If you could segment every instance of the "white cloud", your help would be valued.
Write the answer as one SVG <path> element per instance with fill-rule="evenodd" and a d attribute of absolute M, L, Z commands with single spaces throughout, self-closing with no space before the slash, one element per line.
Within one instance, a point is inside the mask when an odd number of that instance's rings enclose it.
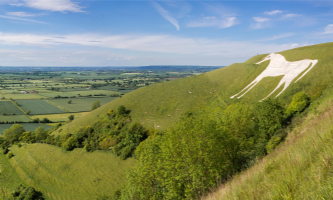
<path fill-rule="evenodd" d="M 333 32 L 333 24 L 328 24 L 325 28 L 324 32 L 321 34 L 332 34 Z"/>
<path fill-rule="evenodd" d="M 257 22 L 266 22 L 270 20 L 269 18 L 255 17 L 253 17 L 253 20 Z"/>
<path fill-rule="evenodd" d="M 254 17 L 251 19 L 254 19 L 252 20 L 256 22 L 249 27 L 252 29 L 261 29 L 266 28 L 270 25 L 267 23 L 271 20 L 268 18 L 258 17 Z"/>
<path fill-rule="evenodd" d="M 24 34 L 20 34 L 0 33 L 0 44 L 11 45 L 29 46 L 52 47 L 62 48 L 64 46 L 82 46 L 78 48 L 87 47 L 98 47 L 114 49 L 120 49 L 136 51 L 154 52 L 190 55 L 190 54 L 219 55 L 235 57 L 238 57 L 246 55 L 250 56 L 255 52 L 263 53 L 279 51 L 285 48 L 280 45 L 274 45 L 242 41 L 230 41 L 214 39 L 194 38 L 187 38 L 168 35 L 102 35 L 88 34 L 66 35 L 46 35 Z"/>
<path fill-rule="evenodd" d="M 4 4 L 8 4 L 14 6 L 22 6 L 41 10 L 65 12 L 83 12 L 82 7 L 78 5 L 78 3 L 73 2 L 70 0 L 0 0 L 0 3 Z"/>
<path fill-rule="evenodd" d="M 258 40 L 259 41 L 271 41 L 283 38 L 290 37 L 296 35 L 293 33 L 283 33 L 285 34 L 275 35 L 271 37 Z"/>
<path fill-rule="evenodd" d="M 272 11 L 268 11 L 264 12 L 264 14 L 271 15 L 273 15 L 278 14 L 284 12 L 280 10 L 274 10 Z"/>
<path fill-rule="evenodd" d="M 14 16 L 19 17 L 32 17 L 46 15 L 43 13 L 39 13 L 41 14 L 36 13 L 20 12 L 7 12 L 6 15 Z"/>
<path fill-rule="evenodd" d="M 164 9 L 162 6 L 155 2 L 153 2 L 153 4 L 155 8 L 163 18 L 164 18 L 176 27 L 177 31 L 178 30 L 180 29 L 177 19 L 174 18 L 171 14 L 171 13 Z"/>
<path fill-rule="evenodd" d="M 36 20 L 28 19 L 19 17 L 15 17 L 11 16 L 0 15 L 0 18 L 15 20 L 30 22 L 34 23 L 47 24 L 48 24 L 48 23 Z"/>
<path fill-rule="evenodd" d="M 285 14 L 287 15 L 283 15 L 282 18 L 292 18 L 302 16 L 301 14 Z"/>
<path fill-rule="evenodd" d="M 187 27 L 212 27 L 223 28 L 227 28 L 235 25 L 237 21 L 237 18 L 235 17 L 228 17 L 222 18 L 224 17 L 219 18 L 213 17 L 204 17 L 200 20 L 196 21 L 192 21 L 188 23 L 187 22 Z"/>

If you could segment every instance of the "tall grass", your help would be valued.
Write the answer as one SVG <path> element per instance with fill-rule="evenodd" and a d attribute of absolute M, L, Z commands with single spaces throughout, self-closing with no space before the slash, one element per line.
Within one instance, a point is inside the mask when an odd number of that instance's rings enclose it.
<path fill-rule="evenodd" d="M 320 103 L 319 107 L 311 111 L 303 125 L 295 128 L 288 136 L 285 142 L 274 151 L 251 168 L 237 175 L 230 181 L 222 185 L 208 196 L 203 198 L 207 200 L 228 199 L 333 199 L 333 107 L 332 94 L 328 97 L 323 99 Z"/>

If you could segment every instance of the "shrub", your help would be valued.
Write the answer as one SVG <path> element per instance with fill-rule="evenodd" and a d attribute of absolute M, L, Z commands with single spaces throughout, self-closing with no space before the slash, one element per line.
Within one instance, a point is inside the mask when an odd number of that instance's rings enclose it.
<path fill-rule="evenodd" d="M 12 152 L 10 150 L 7 155 L 7 156 L 9 159 L 13 157 L 14 156 Z"/>
<path fill-rule="evenodd" d="M 303 111 L 310 103 L 310 98 L 304 93 L 306 92 L 298 92 L 300 93 L 296 93 L 293 97 L 293 99 L 292 101 L 288 107 L 286 111 L 287 116 L 294 115 L 295 113 L 299 113 Z"/>
<path fill-rule="evenodd" d="M 266 146 L 266 149 L 267 153 L 268 153 L 272 152 L 278 144 L 280 144 L 282 138 L 278 136 L 273 136 L 269 141 Z"/>
<path fill-rule="evenodd" d="M 74 119 L 74 115 L 71 115 L 68 117 L 69 121 L 73 121 Z"/>
<path fill-rule="evenodd" d="M 70 137 L 62 144 L 63 148 L 64 148 L 69 151 L 73 150 L 74 148 L 78 146 L 77 140 L 72 136 Z"/>

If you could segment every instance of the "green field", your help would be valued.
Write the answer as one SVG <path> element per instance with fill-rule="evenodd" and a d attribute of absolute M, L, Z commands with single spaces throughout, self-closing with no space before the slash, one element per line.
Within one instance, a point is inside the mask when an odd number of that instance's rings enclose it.
<path fill-rule="evenodd" d="M 25 115 L 25 113 L 24 113 L 16 106 L 10 101 L 0 101 L 0 115 L 14 115 L 12 114 L 17 115 Z"/>
<path fill-rule="evenodd" d="M 6 165 L 2 165 L 2 172 L 10 172 L 10 174 L 1 177 L 0 181 L 1 185 L 13 190 L 17 187 L 19 183 L 30 185 L 41 191 L 46 199 L 69 199 L 73 200 L 90 199 L 95 199 L 104 195 L 112 195 L 115 189 L 120 189 L 125 181 L 126 173 L 135 164 L 135 160 L 130 158 L 124 161 L 110 152 L 104 151 L 97 151 L 89 153 L 82 149 L 76 149 L 70 152 L 64 150 L 58 147 L 44 144 L 31 144 L 20 147 L 14 146 L 10 148 L 15 156 L 8 161 L 7 156 L 3 162 Z"/>
<path fill-rule="evenodd" d="M 17 100 L 17 101 L 21 108 L 25 110 L 26 111 L 30 110 L 30 115 L 47 114 L 53 114 L 64 113 L 66 112 L 57 107 L 49 103 L 44 100 Z"/>
<path fill-rule="evenodd" d="M 92 106 L 93 102 L 98 101 L 100 101 L 101 105 L 104 105 L 118 98 L 116 97 L 107 97 L 103 98 L 86 98 L 70 99 L 73 102 L 70 104 L 68 104 L 69 99 L 57 99 L 47 100 L 50 102 L 51 102 L 56 105 L 61 106 L 59 107 L 67 110 L 71 112 L 79 112 L 90 111 Z"/>
<path fill-rule="evenodd" d="M 65 97 L 77 97 L 77 95 L 72 93 L 58 92 L 53 92 L 49 93 L 41 93 L 39 94 L 45 98 L 54 98 L 58 96 Z"/>
<path fill-rule="evenodd" d="M 14 115 L 8 116 L 0 115 L 0 122 L 17 122 L 15 121 L 24 122 L 28 122 L 33 121 L 30 118 L 24 115 Z"/>
<path fill-rule="evenodd" d="M 43 124 L 33 123 L 23 123 L 21 124 L 26 131 L 33 131 L 40 126 L 42 126 L 46 129 L 48 129 L 51 127 Z M 10 128 L 13 124 L 0 124 L 0 133 L 3 133 L 3 131 Z"/>
<path fill-rule="evenodd" d="M 45 98 L 45 97 L 38 94 L 2 94 L 4 95 L 0 95 L 0 98 L 11 99 L 11 98 L 15 100 L 16 99 L 40 99 Z"/>
<path fill-rule="evenodd" d="M 76 119 L 87 114 L 88 113 L 90 112 L 82 112 L 80 113 L 67 113 L 57 114 L 41 115 L 37 115 L 31 116 L 30 115 L 31 119 L 35 119 L 39 118 L 41 120 L 45 118 L 46 118 L 52 121 L 53 122 L 61 122 L 68 121 L 68 117 L 71 115 L 74 115 L 74 119 Z M 1 116 L 0 118 L 1 120 Z"/>

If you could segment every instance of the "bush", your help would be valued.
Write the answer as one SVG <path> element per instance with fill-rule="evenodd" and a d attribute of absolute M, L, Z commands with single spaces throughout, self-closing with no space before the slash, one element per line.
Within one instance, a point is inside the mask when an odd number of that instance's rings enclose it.
<path fill-rule="evenodd" d="M 299 113 L 303 111 L 306 107 L 308 107 L 310 103 L 310 98 L 304 93 L 306 92 L 298 92 L 300 93 L 296 93 L 293 97 L 293 99 L 292 101 L 288 107 L 286 111 L 286 115 L 289 116 L 296 114 L 294 113 Z"/>
<path fill-rule="evenodd" d="M 9 159 L 13 157 L 14 156 L 12 152 L 10 150 L 7 155 L 7 156 Z"/>
<path fill-rule="evenodd" d="M 266 150 L 268 154 L 269 153 L 273 151 L 278 144 L 280 144 L 280 143 L 282 139 L 281 137 L 277 136 L 273 136 L 269 141 L 266 146 Z"/>
<path fill-rule="evenodd" d="M 33 187 L 25 187 L 21 185 L 13 192 L 12 193 L 12 197 L 14 197 L 14 199 L 25 200 L 44 200 L 44 199 L 41 192 L 36 191 Z"/>
<path fill-rule="evenodd" d="M 77 140 L 72 136 L 70 137 L 62 144 L 63 148 L 64 148 L 69 151 L 70 151 L 77 147 L 78 145 L 79 147 Z"/>

